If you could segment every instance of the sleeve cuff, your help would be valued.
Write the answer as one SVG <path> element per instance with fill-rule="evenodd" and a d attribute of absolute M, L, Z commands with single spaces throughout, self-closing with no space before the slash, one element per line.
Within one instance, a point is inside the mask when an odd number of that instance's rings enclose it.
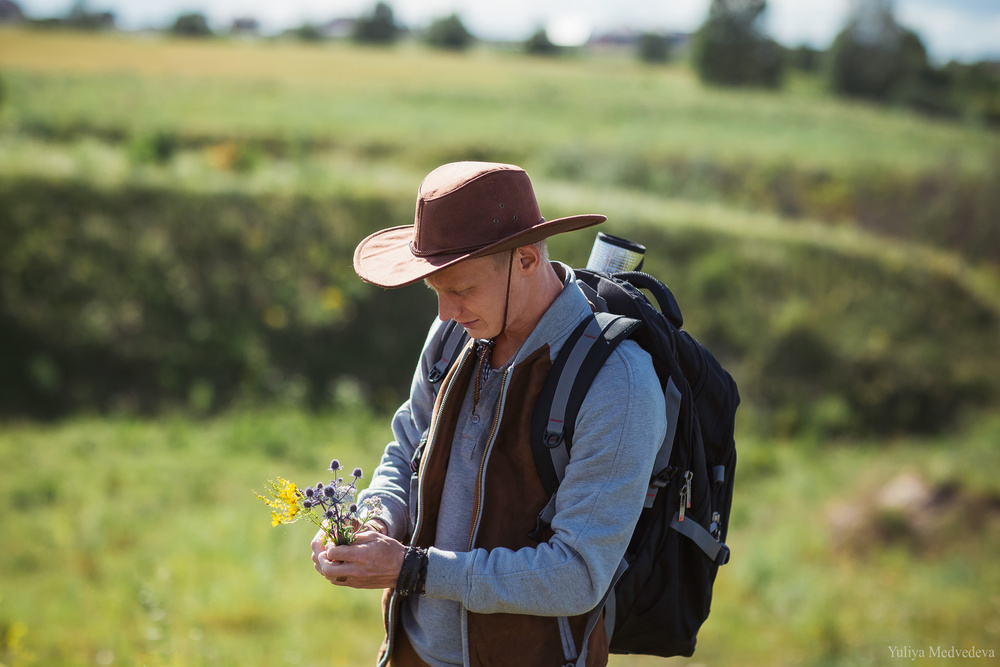
<path fill-rule="evenodd" d="M 428 551 L 428 557 L 427 577 L 425 585 L 425 594 L 429 597 L 452 600 L 464 603 L 467 596 L 469 567 L 472 561 L 472 554 L 467 552 L 456 552 L 440 550 L 431 546 Z"/>

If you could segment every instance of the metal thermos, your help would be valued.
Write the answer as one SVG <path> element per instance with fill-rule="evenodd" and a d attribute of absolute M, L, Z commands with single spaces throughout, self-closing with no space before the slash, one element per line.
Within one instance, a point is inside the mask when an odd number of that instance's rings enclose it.
<path fill-rule="evenodd" d="M 645 246 L 627 240 L 622 238 L 599 232 L 596 239 L 589 259 L 585 268 L 590 270 L 610 273 L 640 270 L 644 261 Z"/>

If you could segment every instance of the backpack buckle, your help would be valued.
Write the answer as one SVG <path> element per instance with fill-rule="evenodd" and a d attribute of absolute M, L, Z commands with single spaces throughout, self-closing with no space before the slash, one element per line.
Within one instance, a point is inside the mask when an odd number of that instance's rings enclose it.
<path fill-rule="evenodd" d="M 438 382 L 443 377 L 444 371 L 448 364 L 442 360 L 435 364 L 428 373 L 428 381 L 433 384 Z"/>
<path fill-rule="evenodd" d="M 724 565 L 729 562 L 730 558 L 730 550 L 725 543 L 720 543 L 720 548 L 718 552 L 714 561 L 715 565 L 720 566 Z"/>
<path fill-rule="evenodd" d="M 563 431 L 552 431 L 546 430 L 543 435 L 543 442 L 548 448 L 553 449 L 559 446 L 563 440 Z"/>
<path fill-rule="evenodd" d="M 663 488 L 668 485 L 673 476 L 676 472 L 676 468 L 672 466 L 668 466 L 661 471 L 651 476 L 650 486 L 658 488 Z"/>

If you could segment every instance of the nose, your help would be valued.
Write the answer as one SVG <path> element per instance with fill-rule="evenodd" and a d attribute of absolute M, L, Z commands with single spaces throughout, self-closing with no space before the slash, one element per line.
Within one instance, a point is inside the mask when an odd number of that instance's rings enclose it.
<path fill-rule="evenodd" d="M 462 310 L 457 304 L 455 299 L 444 293 L 438 293 L 438 310 L 441 321 L 447 321 L 451 319 L 456 319 Z"/>

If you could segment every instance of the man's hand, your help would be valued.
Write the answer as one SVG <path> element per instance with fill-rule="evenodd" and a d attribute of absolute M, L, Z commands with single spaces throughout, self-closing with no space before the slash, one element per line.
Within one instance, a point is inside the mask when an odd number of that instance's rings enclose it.
<path fill-rule="evenodd" d="M 312 542 L 314 568 L 335 585 L 367 589 L 395 588 L 406 551 L 406 546 L 393 539 L 373 530 L 365 530 L 357 535 L 356 541 L 353 545 L 323 546 L 323 531 L 319 532 Z"/>

